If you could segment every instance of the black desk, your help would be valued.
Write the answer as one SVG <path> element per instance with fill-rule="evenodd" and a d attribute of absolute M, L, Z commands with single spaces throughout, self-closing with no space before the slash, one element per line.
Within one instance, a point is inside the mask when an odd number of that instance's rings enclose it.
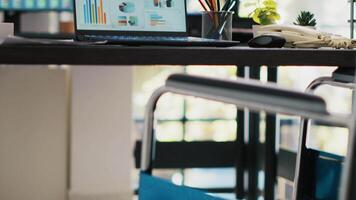
<path fill-rule="evenodd" d="M 246 47 L 217 48 L 211 47 L 161 47 L 159 46 L 147 47 L 107 46 L 0 46 L 0 64 L 59 64 L 82 65 L 228 65 L 251 66 L 258 66 L 265 65 L 270 66 L 293 65 L 328 66 L 353 67 L 356 62 L 356 50 L 308 49 L 254 49 Z"/>
<path fill-rule="evenodd" d="M 42 46 L 0 46 L 0 64 L 57 64 L 80 65 L 218 65 L 257 66 L 265 65 L 270 66 L 323 66 L 356 67 L 356 50 L 310 49 L 253 49 L 246 47 L 216 48 L 210 47 L 163 47 L 159 46 L 143 47 L 111 46 Z M 274 193 L 275 174 L 276 166 L 276 156 L 274 151 L 275 139 L 275 117 L 270 115 L 267 119 L 267 128 L 271 137 L 266 137 L 266 145 L 270 151 L 266 152 L 266 158 L 270 161 L 265 167 L 271 171 L 271 175 L 266 173 L 265 190 L 265 199 L 273 199 Z M 248 149 L 244 150 L 245 146 L 242 142 L 242 144 L 237 144 L 239 152 L 244 151 L 248 151 L 247 157 L 253 158 L 251 163 L 247 166 L 249 172 L 254 172 L 253 177 L 249 178 L 249 190 L 252 195 L 250 199 L 255 199 L 257 187 L 256 183 L 257 179 L 258 170 L 256 166 L 256 155 L 258 154 L 256 144 L 249 144 Z M 258 140 L 258 135 L 259 129 L 253 128 L 258 126 L 259 117 L 255 115 L 251 115 L 250 133 L 255 140 Z M 243 173 L 239 174 L 236 182 L 241 184 L 243 191 Z M 239 112 L 238 127 L 243 127 L 242 117 L 243 113 Z M 244 160 L 246 155 L 239 154 L 236 162 Z M 253 71 L 251 77 L 258 78 L 259 71 Z M 243 130 L 238 132 L 238 138 L 243 138 Z M 276 81 L 276 77 L 271 77 L 268 81 Z"/>

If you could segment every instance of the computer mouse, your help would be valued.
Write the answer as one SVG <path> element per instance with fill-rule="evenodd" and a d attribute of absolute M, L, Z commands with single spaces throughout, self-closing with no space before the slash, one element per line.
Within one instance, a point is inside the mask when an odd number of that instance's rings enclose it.
<path fill-rule="evenodd" d="M 285 38 L 275 35 L 261 35 L 252 39 L 248 42 L 248 46 L 250 47 L 259 48 L 280 48 L 284 46 L 286 42 Z"/>

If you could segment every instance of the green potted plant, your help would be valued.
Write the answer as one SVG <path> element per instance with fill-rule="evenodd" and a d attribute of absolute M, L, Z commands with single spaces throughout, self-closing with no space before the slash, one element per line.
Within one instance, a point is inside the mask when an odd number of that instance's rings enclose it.
<path fill-rule="evenodd" d="M 314 18 L 314 14 L 310 13 L 312 12 L 306 11 L 301 11 L 301 12 L 298 16 L 296 20 L 296 22 L 294 22 L 294 25 L 298 25 L 303 26 L 310 27 L 315 29 L 317 22 L 316 24 L 316 19 Z"/>
<path fill-rule="evenodd" d="M 276 0 L 257 0 L 257 1 L 250 3 L 249 6 L 254 6 L 255 8 L 249 15 L 253 20 L 256 24 L 257 25 L 253 25 L 253 30 L 255 36 L 259 25 L 266 25 L 275 24 L 280 18 L 280 16 L 277 10 L 277 4 Z"/>

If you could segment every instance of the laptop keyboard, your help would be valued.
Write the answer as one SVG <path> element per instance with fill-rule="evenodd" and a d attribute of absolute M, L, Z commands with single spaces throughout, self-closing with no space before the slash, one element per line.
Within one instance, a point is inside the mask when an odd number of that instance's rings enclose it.
<path fill-rule="evenodd" d="M 98 40 L 118 41 L 188 41 L 188 37 L 181 37 L 163 36 L 115 36 L 97 35 L 87 35 L 88 40 L 89 39 Z"/>

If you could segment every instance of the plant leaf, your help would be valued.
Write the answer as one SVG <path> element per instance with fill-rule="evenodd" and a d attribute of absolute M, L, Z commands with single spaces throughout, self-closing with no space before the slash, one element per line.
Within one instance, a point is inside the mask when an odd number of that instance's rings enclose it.
<path fill-rule="evenodd" d="M 314 18 L 314 14 L 313 14 L 308 11 L 301 11 L 301 12 L 298 16 L 295 23 L 293 24 L 304 26 L 315 26 L 316 24 L 316 19 Z"/>
<path fill-rule="evenodd" d="M 269 8 L 276 8 L 277 7 L 277 3 L 273 0 L 266 0 L 263 2 L 264 6 L 265 6 Z"/>
<path fill-rule="evenodd" d="M 254 21 L 259 24 L 261 23 L 260 17 L 261 9 L 259 8 L 257 8 L 253 13 L 252 17 L 253 21 Z"/>

